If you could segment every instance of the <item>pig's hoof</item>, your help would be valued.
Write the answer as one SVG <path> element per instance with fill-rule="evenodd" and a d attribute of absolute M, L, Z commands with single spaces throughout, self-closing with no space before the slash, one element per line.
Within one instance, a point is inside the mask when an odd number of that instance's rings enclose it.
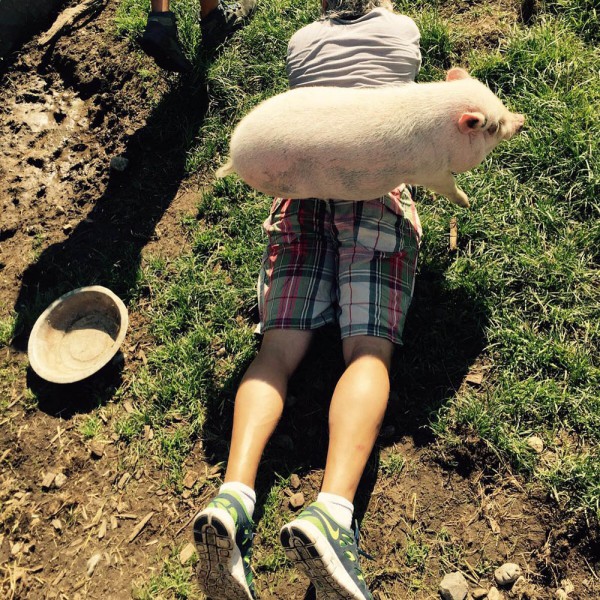
<path fill-rule="evenodd" d="M 450 200 L 458 205 L 466 208 L 470 207 L 470 203 L 468 198 L 465 193 L 459 190 L 459 192 L 451 197 Z"/>

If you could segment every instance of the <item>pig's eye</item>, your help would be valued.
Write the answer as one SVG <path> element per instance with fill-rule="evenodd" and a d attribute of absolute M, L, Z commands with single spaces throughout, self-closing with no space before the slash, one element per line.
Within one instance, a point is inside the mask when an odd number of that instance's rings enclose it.
<path fill-rule="evenodd" d="M 487 130 L 489 134 L 494 134 L 498 131 L 499 125 L 498 123 L 494 122 L 489 126 L 488 130 Z"/>

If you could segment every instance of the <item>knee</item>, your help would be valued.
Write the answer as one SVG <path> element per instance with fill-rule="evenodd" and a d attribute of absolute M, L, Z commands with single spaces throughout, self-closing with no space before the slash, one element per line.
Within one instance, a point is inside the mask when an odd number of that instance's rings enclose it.
<path fill-rule="evenodd" d="M 259 353 L 257 357 L 260 361 L 270 365 L 279 372 L 286 374 L 288 377 L 292 375 L 306 353 L 310 343 L 311 336 L 311 332 L 307 331 L 285 330 L 269 330 L 265 334 Z"/>
<path fill-rule="evenodd" d="M 348 366 L 360 358 L 368 356 L 380 360 L 384 365 L 389 372 L 389 370 L 394 349 L 393 343 L 387 339 L 371 336 L 356 336 L 344 339 L 343 344 L 343 353 L 346 366 Z"/>

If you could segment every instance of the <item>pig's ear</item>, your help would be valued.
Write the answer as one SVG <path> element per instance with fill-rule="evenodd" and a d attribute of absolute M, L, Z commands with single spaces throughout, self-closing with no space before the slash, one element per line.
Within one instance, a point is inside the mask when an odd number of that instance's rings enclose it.
<path fill-rule="evenodd" d="M 458 127 L 461 133 L 465 133 L 466 134 L 480 130 L 484 127 L 487 121 L 486 117 L 482 113 L 478 112 L 471 112 L 467 113 L 463 113 L 460 117 L 458 123 Z"/>
<path fill-rule="evenodd" d="M 463 79 L 470 78 L 469 73 L 465 70 L 461 68 L 456 67 L 449 70 L 446 76 L 446 81 L 451 81 Z"/>

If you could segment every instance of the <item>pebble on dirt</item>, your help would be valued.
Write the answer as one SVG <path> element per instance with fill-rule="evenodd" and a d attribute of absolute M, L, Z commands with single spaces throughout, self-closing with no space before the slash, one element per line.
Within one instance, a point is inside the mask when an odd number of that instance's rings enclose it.
<path fill-rule="evenodd" d="M 56 475 L 56 474 L 52 472 L 47 472 L 44 476 L 42 480 L 41 486 L 43 490 L 49 490 L 52 485 L 55 479 Z"/>
<path fill-rule="evenodd" d="M 445 600 L 464 600 L 468 593 L 468 585 L 466 580 L 460 572 L 454 572 L 445 575 L 440 584 L 439 589 L 440 596 Z"/>
<path fill-rule="evenodd" d="M 530 436 L 526 441 L 527 445 L 535 452 L 539 454 L 543 452 L 544 448 L 544 442 L 540 437 L 536 436 Z"/>
<path fill-rule="evenodd" d="M 515 582 L 521 575 L 521 570 L 518 564 L 512 563 L 506 563 L 494 571 L 494 577 L 497 584 L 501 586 L 507 586 Z"/>
<path fill-rule="evenodd" d="M 67 480 L 67 476 L 60 472 L 55 476 L 54 481 L 54 485 L 56 488 L 60 488 L 64 486 Z"/>
<path fill-rule="evenodd" d="M 305 499 L 303 494 L 302 492 L 298 492 L 298 493 L 292 495 L 289 500 L 290 507 L 294 509 L 298 509 L 302 507 L 305 503 Z"/>
<path fill-rule="evenodd" d="M 501 594 L 497 588 L 493 587 L 489 590 L 486 600 L 501 600 L 503 599 L 503 595 Z"/>
<path fill-rule="evenodd" d="M 104 455 L 105 449 L 105 444 L 97 441 L 92 441 L 89 446 L 90 453 L 92 457 L 96 459 L 100 459 Z"/>
<path fill-rule="evenodd" d="M 300 477 L 296 474 L 292 474 L 290 477 L 290 487 L 295 490 L 299 489 L 301 484 L 301 482 Z"/>
<path fill-rule="evenodd" d="M 473 599 L 474 600 L 480 600 L 484 598 L 488 595 L 488 591 L 484 588 L 479 587 L 472 590 L 471 595 Z"/>

